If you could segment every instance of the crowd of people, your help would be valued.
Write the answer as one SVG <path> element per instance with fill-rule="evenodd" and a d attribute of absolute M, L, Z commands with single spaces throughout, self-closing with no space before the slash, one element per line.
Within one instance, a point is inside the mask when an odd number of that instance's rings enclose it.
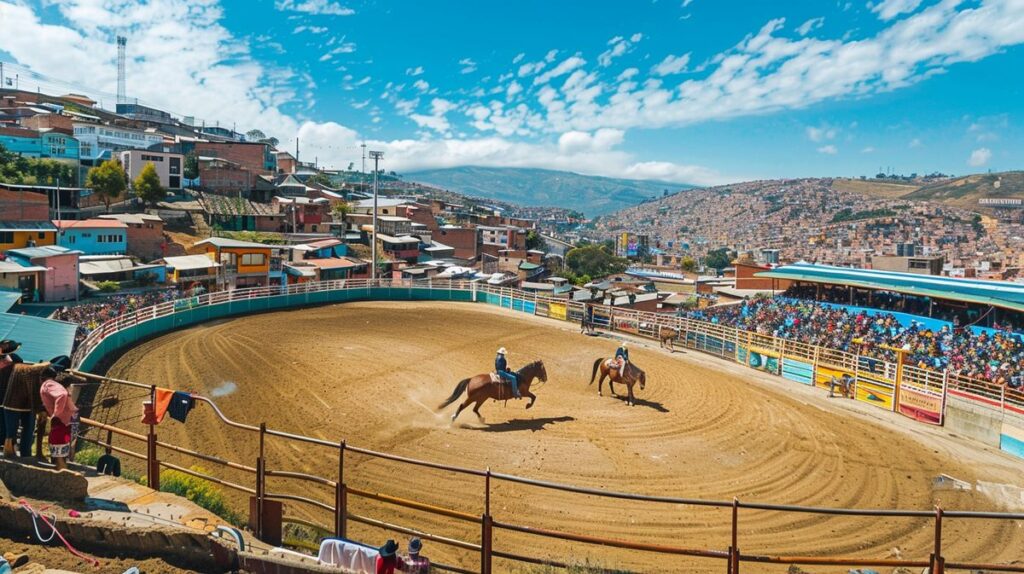
<path fill-rule="evenodd" d="M 689 312 L 688 317 L 782 338 L 891 360 L 895 359 L 895 352 L 887 347 L 905 350 L 907 364 L 940 370 L 946 369 L 959 374 L 1017 388 L 1024 386 L 1024 343 L 1020 335 L 1007 331 L 989 331 L 978 333 L 970 329 L 947 325 L 937 329 L 930 328 L 917 321 L 905 326 L 890 312 L 855 311 L 814 301 L 785 297 L 748 300 L 734 305 L 720 306 Z"/>
<path fill-rule="evenodd" d="M 78 327 L 75 342 L 75 347 L 93 330 L 108 320 L 131 313 L 143 308 L 183 297 L 182 292 L 176 289 L 164 289 L 132 294 L 122 294 L 106 297 L 96 302 L 64 306 L 60 308 L 52 315 L 53 319 L 76 323 Z"/>

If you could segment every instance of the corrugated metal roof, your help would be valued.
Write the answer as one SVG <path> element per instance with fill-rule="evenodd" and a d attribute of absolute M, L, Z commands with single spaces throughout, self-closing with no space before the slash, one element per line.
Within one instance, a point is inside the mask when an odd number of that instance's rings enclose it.
<path fill-rule="evenodd" d="M 33 316 L 8 313 L 0 313 L 0 339 L 13 339 L 23 344 L 17 353 L 27 362 L 36 362 L 49 359 L 61 355 L 70 355 L 72 350 L 77 326 L 72 323 L 47 319 Z"/>
<path fill-rule="evenodd" d="M 16 291 L 0 290 L 0 311 L 5 312 L 18 303 L 22 295 L 22 292 Z"/>
<path fill-rule="evenodd" d="M 178 256 L 164 257 L 162 260 L 167 266 L 177 270 L 185 270 L 206 269 L 214 267 L 220 267 L 219 263 L 213 261 L 205 255 L 188 255 L 186 256 Z"/>
<path fill-rule="evenodd" d="M 58 229 L 49 221 L 0 221 L 0 231 L 55 231 Z"/>
<path fill-rule="evenodd" d="M 233 239 L 220 237 L 214 237 L 198 242 L 195 245 L 211 244 L 217 247 L 238 248 L 260 248 L 269 249 L 273 246 L 270 245 Z"/>
<path fill-rule="evenodd" d="M 988 281 L 865 269 L 846 268 L 804 263 L 781 266 L 773 270 L 756 273 L 755 277 L 781 279 L 889 291 L 918 296 L 995 306 L 1024 312 L 1024 284 L 999 281 Z"/>

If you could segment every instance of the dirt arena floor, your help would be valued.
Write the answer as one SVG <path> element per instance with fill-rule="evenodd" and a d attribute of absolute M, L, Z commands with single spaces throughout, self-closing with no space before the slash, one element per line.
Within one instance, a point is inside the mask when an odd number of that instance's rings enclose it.
<path fill-rule="evenodd" d="M 634 363 L 648 371 L 648 385 L 633 408 L 587 384 L 594 359 L 614 353 L 615 339 L 583 336 L 570 324 L 464 303 L 403 303 L 365 302 L 251 316 L 206 324 L 157 338 L 128 351 L 109 369 L 109 375 L 213 396 L 229 418 L 410 457 L 604 489 L 660 495 L 832 507 L 932 509 L 937 502 L 947 509 L 1021 510 L 1024 467 L 1020 460 L 855 401 L 826 398 L 823 392 L 692 351 L 662 352 L 655 343 L 636 342 L 630 350 Z M 730 510 L 626 501 L 572 494 L 494 481 L 491 511 L 497 521 L 657 544 L 725 550 L 729 543 Z M 743 510 L 740 515 L 740 549 L 744 553 L 786 555 L 844 555 L 928 559 L 934 529 L 930 520 L 836 517 Z M 483 479 L 348 454 L 345 479 L 349 485 L 480 515 L 483 507 Z M 533 410 L 524 410 L 525 402 L 487 403 L 482 423 L 467 409 L 456 426 L 434 408 L 465 377 L 490 370 L 497 347 L 507 346 L 513 367 L 542 358 L 550 375 Z M 498 530 L 494 549 L 638 571 L 722 572 L 724 562 L 652 554 L 539 538 Z M 947 560 L 1024 561 L 1024 522 L 946 520 L 943 550 Z M 199 406 L 184 425 L 168 418 L 159 428 L 159 438 L 254 466 L 258 444 L 255 435 L 221 425 L 208 407 Z M 476 543 L 480 526 L 353 497 L 350 512 Z M 267 468 L 337 476 L 337 451 L 270 438 L 267 445 Z M 479 558 L 470 552 L 427 541 L 424 553 L 438 561 L 475 568 Z M 333 493 L 318 485 L 272 479 L 267 491 L 300 494 L 333 504 Z M 349 535 L 376 544 L 391 536 L 404 543 L 408 537 L 353 523 Z M 330 525 L 330 515 L 289 501 L 285 514 Z M 942 473 L 981 487 L 964 490 L 936 489 L 933 481 Z M 744 572 L 785 572 L 787 567 L 744 564 Z M 218 472 L 251 488 L 253 475 Z M 496 571 L 527 571 L 515 563 L 498 560 Z M 208 468 L 212 465 L 166 454 L 168 460 Z M 247 508 L 243 494 L 230 493 L 238 509 Z M 811 566 L 805 572 L 847 571 Z"/>

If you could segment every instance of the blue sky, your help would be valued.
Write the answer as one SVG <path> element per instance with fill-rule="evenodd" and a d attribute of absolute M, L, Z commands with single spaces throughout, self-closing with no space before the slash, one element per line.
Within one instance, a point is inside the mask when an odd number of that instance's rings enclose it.
<path fill-rule="evenodd" d="M 1020 168 L 1024 93 L 1024 0 L 828 0 L 779 2 L 718 0 L 469 2 L 294 0 L 64 0 L 0 0 L 0 58 L 25 88 L 87 91 L 112 107 L 116 85 L 114 36 L 128 35 L 128 93 L 143 102 L 211 123 L 263 129 L 291 149 L 298 136 L 303 157 L 337 169 L 359 161 L 361 141 L 385 151 L 385 168 L 401 171 L 462 165 L 547 167 L 592 174 L 708 184 L 758 178 L 873 174 L 878 171 L 962 173 Z"/>

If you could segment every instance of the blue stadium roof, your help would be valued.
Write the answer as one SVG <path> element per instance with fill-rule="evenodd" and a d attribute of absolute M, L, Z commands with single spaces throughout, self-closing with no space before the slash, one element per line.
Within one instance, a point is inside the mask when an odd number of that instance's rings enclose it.
<path fill-rule="evenodd" d="M 938 299 L 994 306 L 1024 312 L 1024 284 L 1001 281 L 989 281 L 876 270 L 838 267 L 805 263 L 796 263 L 757 273 L 757 277 L 833 285 L 849 286 L 858 288 L 889 291 Z"/>
<path fill-rule="evenodd" d="M 23 344 L 17 353 L 27 362 L 36 362 L 50 359 L 60 355 L 70 355 L 74 344 L 75 334 L 77 326 L 71 323 L 42 318 L 34 316 L 9 313 L 0 313 L 0 339 L 13 339 Z"/>
<path fill-rule="evenodd" d="M 19 301 L 22 295 L 21 291 L 0 290 L 0 312 L 6 312 Z"/>

